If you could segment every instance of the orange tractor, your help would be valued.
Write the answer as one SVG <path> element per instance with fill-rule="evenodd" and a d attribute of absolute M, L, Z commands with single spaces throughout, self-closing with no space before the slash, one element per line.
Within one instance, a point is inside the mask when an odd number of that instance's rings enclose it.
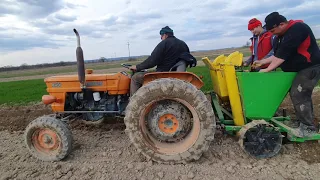
<path fill-rule="evenodd" d="M 78 33 L 74 28 L 74 31 L 77 36 L 77 46 L 76 55 L 77 59 L 78 75 L 73 75 L 57 76 L 46 78 L 45 81 L 49 95 L 45 95 L 41 98 L 44 104 L 51 105 L 54 114 L 37 118 L 28 125 L 25 131 L 25 140 L 28 148 L 33 156 L 45 161 L 58 161 L 68 156 L 72 149 L 72 134 L 68 127 L 67 122 L 73 119 L 82 119 L 89 122 L 98 122 L 107 117 L 124 116 L 124 120 L 126 127 L 126 132 L 134 146 L 144 155 L 149 159 L 159 162 L 170 162 L 177 163 L 190 161 L 199 159 L 203 152 L 207 150 L 211 141 L 213 140 L 216 123 L 214 113 L 211 105 L 205 95 L 200 89 L 203 85 L 201 79 L 193 73 L 185 72 L 186 66 L 185 62 L 177 62 L 176 71 L 147 73 L 144 77 L 144 84 L 131 98 L 129 94 L 131 75 L 124 71 L 112 74 L 94 74 L 91 69 L 85 71 L 83 53 L 80 44 L 80 38 Z M 130 65 L 122 64 L 124 68 Z"/>

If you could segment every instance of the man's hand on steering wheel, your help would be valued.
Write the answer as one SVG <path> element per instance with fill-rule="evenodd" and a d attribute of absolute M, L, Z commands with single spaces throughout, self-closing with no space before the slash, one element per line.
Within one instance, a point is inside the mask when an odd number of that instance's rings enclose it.
<path fill-rule="evenodd" d="M 129 69 L 135 72 L 137 71 L 136 66 L 134 65 L 130 67 L 129 68 Z"/>

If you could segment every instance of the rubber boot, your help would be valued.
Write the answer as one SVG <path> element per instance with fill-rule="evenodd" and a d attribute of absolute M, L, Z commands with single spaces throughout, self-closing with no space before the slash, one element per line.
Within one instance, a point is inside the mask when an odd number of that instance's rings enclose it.
<path fill-rule="evenodd" d="M 289 121 L 284 121 L 283 124 L 285 124 L 285 125 L 290 127 L 293 128 L 298 128 L 300 126 L 300 122 L 296 120 L 291 120 Z"/>

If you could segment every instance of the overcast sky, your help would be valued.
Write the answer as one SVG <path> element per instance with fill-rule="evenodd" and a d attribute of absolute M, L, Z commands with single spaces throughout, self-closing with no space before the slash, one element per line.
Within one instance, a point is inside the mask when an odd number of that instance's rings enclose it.
<path fill-rule="evenodd" d="M 320 37 L 320 0 L 284 0 L 278 1 L 260 0 L 161 0 L 71 0 L 0 0 L 0 66 L 45 63 L 75 60 L 76 39 L 73 31 L 73 27 L 79 31 L 85 59 L 95 59 L 101 57 L 129 56 L 127 42 L 130 42 L 131 55 L 149 55 L 160 41 L 159 30 L 167 25 L 173 29 L 176 37 L 185 41 L 192 51 L 232 47 L 244 45 L 251 35 L 247 28 L 248 20 L 255 17 L 261 20 L 264 25 L 264 17 L 271 12 L 276 11 L 290 19 L 303 19 L 312 29 L 316 37 Z"/>

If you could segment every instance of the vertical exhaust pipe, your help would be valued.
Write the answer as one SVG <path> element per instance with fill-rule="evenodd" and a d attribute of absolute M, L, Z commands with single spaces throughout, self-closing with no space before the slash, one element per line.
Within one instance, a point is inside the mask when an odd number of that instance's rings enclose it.
<path fill-rule="evenodd" d="M 73 30 L 75 33 L 77 37 L 77 45 L 76 54 L 77 62 L 78 76 L 80 84 L 82 89 L 86 88 L 85 85 L 85 75 L 84 60 L 83 53 L 80 43 L 80 38 L 79 34 L 76 29 L 73 29 Z"/>

